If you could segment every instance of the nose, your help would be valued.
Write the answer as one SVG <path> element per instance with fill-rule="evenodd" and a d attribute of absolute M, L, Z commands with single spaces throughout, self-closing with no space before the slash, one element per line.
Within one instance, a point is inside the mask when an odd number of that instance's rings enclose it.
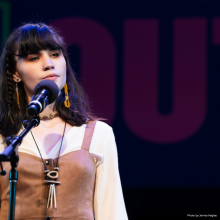
<path fill-rule="evenodd" d="M 45 66 L 43 66 L 43 70 L 45 71 L 49 70 L 54 69 L 54 65 L 53 64 L 49 64 Z"/>
<path fill-rule="evenodd" d="M 55 68 L 53 62 L 50 58 L 46 58 L 44 61 L 43 66 L 43 70 L 45 71 L 50 70 Z"/>

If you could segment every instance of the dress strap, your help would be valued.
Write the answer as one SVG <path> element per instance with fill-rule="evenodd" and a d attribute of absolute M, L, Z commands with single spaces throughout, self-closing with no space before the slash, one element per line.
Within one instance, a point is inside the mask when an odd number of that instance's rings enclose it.
<path fill-rule="evenodd" d="M 89 151 L 90 146 L 94 130 L 95 126 L 97 121 L 89 121 L 86 126 L 84 137 L 82 145 L 82 146 L 81 150 L 82 149 Z"/>

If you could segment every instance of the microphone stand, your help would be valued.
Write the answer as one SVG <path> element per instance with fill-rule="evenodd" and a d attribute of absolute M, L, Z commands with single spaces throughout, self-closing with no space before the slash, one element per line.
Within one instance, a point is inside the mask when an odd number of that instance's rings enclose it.
<path fill-rule="evenodd" d="M 16 184 L 18 180 L 18 173 L 16 168 L 18 163 L 19 159 L 18 155 L 16 155 L 16 147 L 18 147 L 21 143 L 23 139 L 30 130 L 34 127 L 38 126 L 40 122 L 40 119 L 38 115 L 32 118 L 29 123 L 28 123 L 24 121 L 24 126 L 25 128 L 19 136 L 17 136 L 11 140 L 10 138 L 6 138 L 6 142 L 8 146 L 5 149 L 0 156 L 0 165 L 2 170 L 0 173 L 1 175 L 5 175 L 6 171 L 4 170 L 1 162 L 6 161 L 11 163 L 11 170 L 9 175 L 10 189 L 9 211 L 9 215 L 8 220 L 14 220 L 15 203 L 16 193 Z"/>

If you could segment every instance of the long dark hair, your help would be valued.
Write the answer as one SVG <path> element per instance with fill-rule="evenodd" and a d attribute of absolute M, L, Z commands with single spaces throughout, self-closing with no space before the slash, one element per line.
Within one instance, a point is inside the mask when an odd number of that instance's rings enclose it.
<path fill-rule="evenodd" d="M 35 24 L 29 23 L 15 29 L 11 34 L 7 40 L 0 58 L 0 134 L 5 137 L 15 135 L 18 133 L 22 126 L 23 120 L 28 118 L 27 112 L 28 102 L 26 93 L 22 82 L 17 84 L 20 98 L 20 109 L 17 104 L 16 89 L 16 84 L 13 80 L 13 75 L 16 69 L 16 65 L 15 56 L 25 57 L 29 54 L 33 54 L 45 49 L 54 50 L 61 50 L 66 61 L 67 73 L 67 83 L 71 106 L 67 109 L 64 105 L 65 94 L 62 88 L 61 93 L 55 102 L 55 108 L 61 118 L 66 122 L 73 126 L 80 126 L 90 120 L 96 120 L 90 109 L 88 99 L 84 93 L 82 88 L 76 80 L 74 71 L 71 67 L 69 59 L 67 46 L 62 38 L 54 28 L 43 23 L 37 23 Z"/>

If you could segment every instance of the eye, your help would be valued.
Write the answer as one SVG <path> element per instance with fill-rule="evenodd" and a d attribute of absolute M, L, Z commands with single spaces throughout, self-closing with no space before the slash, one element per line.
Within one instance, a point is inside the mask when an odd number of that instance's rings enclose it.
<path fill-rule="evenodd" d="M 35 57 L 28 57 L 28 60 L 31 61 L 35 61 L 39 59 L 38 56 L 33 56 Z"/>
<path fill-rule="evenodd" d="M 60 56 L 60 52 L 54 52 L 50 55 L 53 57 L 59 57 Z"/>

